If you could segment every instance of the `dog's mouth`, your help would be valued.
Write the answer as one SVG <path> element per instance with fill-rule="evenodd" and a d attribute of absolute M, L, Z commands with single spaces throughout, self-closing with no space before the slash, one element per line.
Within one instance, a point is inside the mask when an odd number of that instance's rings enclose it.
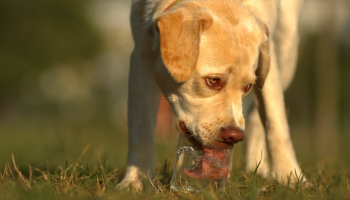
<path fill-rule="evenodd" d="M 191 146 L 197 150 L 199 150 L 203 149 L 203 145 L 202 142 L 198 141 L 190 131 L 189 131 L 184 122 L 180 121 L 179 123 L 179 127 L 182 134 L 184 134 L 185 138 L 193 145 Z"/>
<path fill-rule="evenodd" d="M 199 141 L 194 135 L 187 127 L 183 121 L 179 121 L 179 127 L 180 131 L 192 145 L 196 150 L 213 149 L 232 149 L 234 145 L 237 142 L 232 141 L 232 142 L 223 141 L 223 140 L 214 139 L 209 146 L 207 146 L 203 145 L 202 141 Z"/>
<path fill-rule="evenodd" d="M 179 128 L 182 134 L 184 134 L 187 140 L 191 143 L 192 147 L 196 150 L 203 151 L 203 157 L 194 159 L 194 165 L 189 168 L 185 168 L 184 172 L 188 177 L 197 179 L 204 178 L 221 179 L 227 177 L 228 171 L 229 173 L 230 157 L 231 151 L 233 147 L 233 144 L 219 141 L 215 141 L 213 145 L 209 147 L 203 145 L 202 142 L 198 141 L 195 137 L 189 130 L 186 126 L 184 122 L 180 121 L 179 124 Z"/>

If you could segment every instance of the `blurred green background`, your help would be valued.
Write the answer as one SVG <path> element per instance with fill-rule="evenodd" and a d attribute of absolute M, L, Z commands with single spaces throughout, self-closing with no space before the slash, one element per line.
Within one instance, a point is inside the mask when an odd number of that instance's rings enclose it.
<path fill-rule="evenodd" d="M 32 166 L 45 167 L 48 163 L 58 165 L 75 162 L 86 145 L 90 145 L 84 160 L 90 164 L 107 161 L 117 167 L 125 167 L 127 142 L 126 106 L 128 67 L 129 55 L 133 46 L 129 25 L 129 8 L 132 1 L 120 0 L 53 0 L 49 1 L 39 0 L 5 0 L 0 2 L 0 169 L 11 160 L 11 152 L 15 157 L 18 165 L 22 167 Z M 306 0 L 302 15 L 300 27 L 301 38 L 299 62 L 295 80 L 286 94 L 286 102 L 292 137 L 299 162 L 311 170 L 324 163 L 339 163 L 345 166 L 350 163 L 350 107 L 349 82 L 350 72 L 350 13 L 350 2 L 345 0 L 328 1 L 324 0 Z M 177 133 L 156 133 L 157 148 L 163 150 L 157 152 L 157 166 L 163 164 L 165 159 L 173 160 L 175 150 Z M 236 146 L 235 160 L 243 160 L 243 143 Z"/>

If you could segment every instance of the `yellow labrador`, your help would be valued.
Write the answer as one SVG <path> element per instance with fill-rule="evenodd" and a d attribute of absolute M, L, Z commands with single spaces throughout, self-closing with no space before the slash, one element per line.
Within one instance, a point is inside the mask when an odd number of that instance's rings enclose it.
<path fill-rule="evenodd" d="M 244 139 L 247 131 L 246 170 L 254 170 L 258 161 L 263 160 L 258 172 L 264 175 L 272 175 L 280 181 L 285 180 L 291 172 L 301 173 L 294 152 L 289 133 L 284 106 L 283 90 L 288 86 L 293 76 L 296 62 L 298 41 L 297 26 L 302 0 L 150 0 L 132 0 L 131 23 L 135 46 L 131 56 L 129 83 L 128 114 L 129 144 L 126 176 L 116 188 L 124 188 L 130 185 L 136 189 L 142 188 L 142 180 L 147 174 L 153 177 L 155 142 L 153 137 L 156 121 L 157 112 L 161 91 L 168 100 L 173 111 L 177 129 L 181 133 L 191 137 L 191 142 L 203 148 L 232 148 L 234 144 Z M 246 124 L 243 113 L 243 99 L 247 100 L 247 105 L 251 117 Z M 255 98 L 247 97 L 252 90 Z"/>

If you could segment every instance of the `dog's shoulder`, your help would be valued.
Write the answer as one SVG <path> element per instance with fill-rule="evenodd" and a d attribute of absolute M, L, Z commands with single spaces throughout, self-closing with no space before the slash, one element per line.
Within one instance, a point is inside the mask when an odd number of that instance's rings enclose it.
<path fill-rule="evenodd" d="M 271 32 L 273 31 L 276 24 L 276 20 L 278 16 L 279 2 L 281 0 L 243 0 L 242 3 L 249 8 L 249 9 L 253 14 L 253 15 L 266 25 L 270 31 Z"/>
<path fill-rule="evenodd" d="M 278 10 L 279 0 L 242 0 L 242 4 L 249 8 L 250 11 L 260 20 L 266 24 L 269 29 L 273 29 L 275 25 L 274 23 L 276 19 L 278 14 Z M 138 0 L 143 2 L 144 8 L 144 16 L 143 16 L 145 23 L 145 27 L 148 28 L 151 26 L 155 19 L 159 17 L 169 5 L 176 1 L 182 1 L 180 0 Z"/>

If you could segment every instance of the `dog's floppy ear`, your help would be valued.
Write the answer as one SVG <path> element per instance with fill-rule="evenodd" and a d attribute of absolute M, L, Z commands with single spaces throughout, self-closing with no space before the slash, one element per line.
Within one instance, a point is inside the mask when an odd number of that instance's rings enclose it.
<path fill-rule="evenodd" d="M 261 44 L 260 49 L 259 57 L 258 62 L 258 66 L 255 72 L 257 78 L 256 82 L 256 86 L 260 89 L 264 88 L 263 87 L 269 71 L 270 65 L 269 43 L 269 33 L 268 29 L 265 24 L 262 23 L 264 30 L 267 39 Z"/>
<path fill-rule="evenodd" d="M 182 9 L 165 14 L 156 20 L 160 37 L 160 50 L 164 64 L 176 82 L 183 82 L 190 78 L 195 70 L 197 63 L 199 52 L 200 34 L 205 28 L 209 27 L 212 22 L 212 18 L 210 14 L 204 11 L 196 13 L 195 16 L 188 16 Z"/>

